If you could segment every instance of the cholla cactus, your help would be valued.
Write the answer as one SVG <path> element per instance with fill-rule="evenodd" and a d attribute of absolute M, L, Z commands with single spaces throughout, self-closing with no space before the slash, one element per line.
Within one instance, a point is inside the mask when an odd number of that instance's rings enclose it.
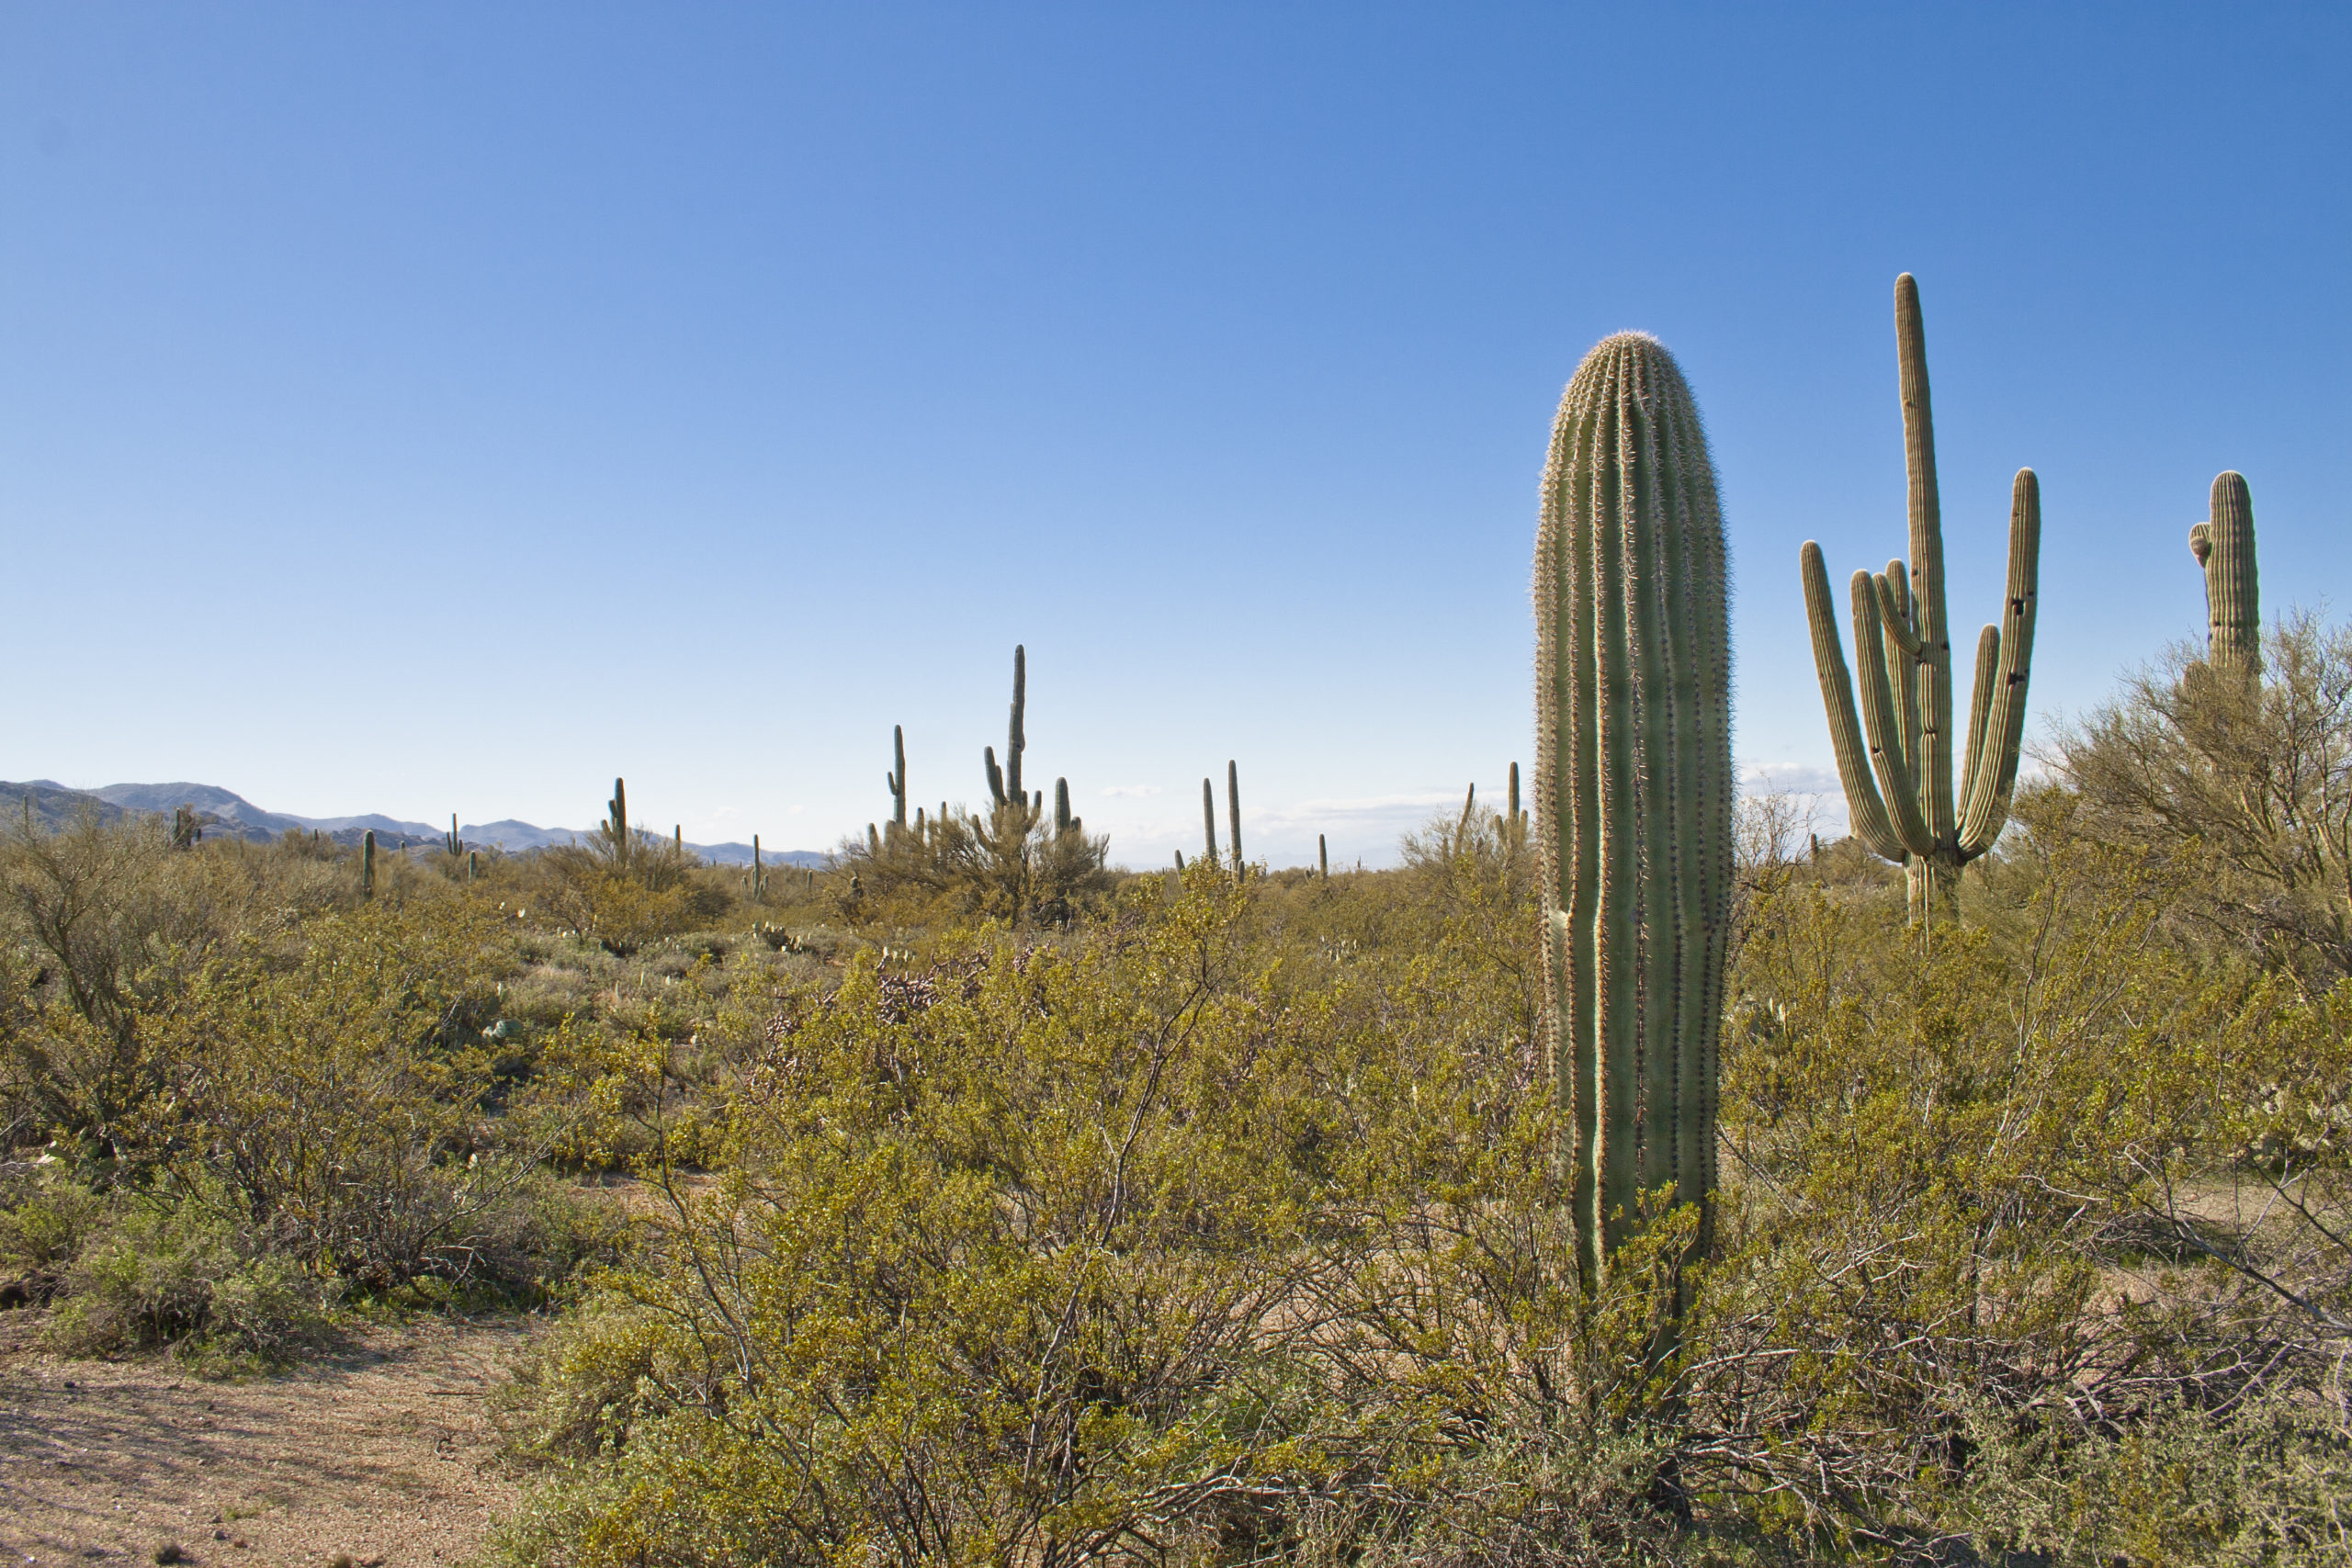
<path fill-rule="evenodd" d="M 1533 576 L 1538 625 L 1536 820 L 1546 927 L 1544 1023 L 1560 1093 L 1576 1128 L 1576 1217 L 1583 1280 L 1591 1289 L 1632 1225 L 1641 1192 L 1671 1182 L 1679 1199 L 1702 1204 L 1698 1247 L 1712 1243 L 1719 1034 L 1733 866 L 1726 561 L 1714 472 L 1692 394 L 1670 355 L 1653 337 L 1630 333 L 1607 338 L 1587 355 L 1558 406 L 1544 482 Z"/>
<path fill-rule="evenodd" d="M 1817 672 L 1854 833 L 1874 854 L 1906 866 L 1912 921 L 1925 932 L 1953 906 L 1961 867 L 1988 851 L 2006 823 L 2018 768 L 2035 624 L 2041 524 L 2037 478 L 2030 468 L 2018 470 L 2013 485 L 2007 588 L 2002 621 L 1980 633 L 1963 771 L 1954 793 L 1951 645 L 1946 616 L 1942 540 L 1923 326 L 1916 283 L 1906 273 L 1896 283 L 1896 324 L 1908 478 L 1911 561 L 1891 560 L 1884 574 L 1857 571 L 1849 585 L 1860 684 L 1862 727 L 1857 727 L 1854 695 L 1839 640 L 1822 551 L 1810 540 L 1801 549 L 1801 566 Z"/>
<path fill-rule="evenodd" d="M 2208 613 L 2209 661 L 2215 667 L 2258 676 L 2261 658 L 2257 568 L 2250 491 L 2242 474 L 2225 470 L 2211 481 L 2209 519 L 2191 527 L 2189 546 L 2205 576 Z"/>

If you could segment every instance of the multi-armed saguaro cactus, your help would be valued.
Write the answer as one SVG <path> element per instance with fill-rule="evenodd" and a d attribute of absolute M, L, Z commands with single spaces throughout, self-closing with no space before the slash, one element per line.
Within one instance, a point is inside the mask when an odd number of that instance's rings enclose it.
<path fill-rule="evenodd" d="M 451 820 L 451 827 L 446 841 L 447 852 L 454 858 L 463 852 L 464 847 L 460 837 L 457 815 L 453 813 Z"/>
<path fill-rule="evenodd" d="M 2191 527 L 2188 543 L 2206 578 L 2209 660 L 2216 668 L 2258 675 L 2260 665 L 2260 629 L 2256 555 L 2250 491 L 2242 474 L 2225 470 L 2211 481 L 2209 519 Z"/>
<path fill-rule="evenodd" d="M 625 863 L 628 860 L 631 836 L 628 824 L 624 779 L 616 777 L 614 795 L 608 802 L 607 818 L 601 830 L 612 858 L 616 865 Z"/>
<path fill-rule="evenodd" d="M 894 771 L 886 773 L 886 784 L 894 800 L 892 822 L 894 832 L 903 832 L 908 827 L 908 804 L 907 772 L 902 726 L 894 726 Z"/>
<path fill-rule="evenodd" d="M 1014 655 L 1013 688 L 1009 726 L 1007 753 L 1001 770 L 992 748 L 984 748 L 984 760 L 990 795 L 999 807 L 1012 804 L 1027 809 L 1032 805 L 1023 788 L 1022 755 L 1025 746 L 1024 716 L 1025 707 L 1025 646 L 1017 645 Z"/>
<path fill-rule="evenodd" d="M 1722 989 L 1733 870 L 1726 561 L 1714 474 L 1693 396 L 1669 353 L 1653 338 L 1630 333 L 1605 339 L 1587 355 L 1559 404 L 1545 476 L 1533 577 L 1538 628 L 1536 819 L 1547 931 L 1544 1030 L 1577 1137 L 1575 1213 L 1584 1281 L 1591 1287 L 1636 1218 L 1640 1192 L 1671 1182 L 1679 1199 L 1702 1204 L 1698 1247 L 1711 1245 Z"/>
<path fill-rule="evenodd" d="M 363 899 L 372 898 L 375 882 L 376 840 L 374 829 L 366 829 L 362 840 L 361 895 Z"/>
<path fill-rule="evenodd" d="M 1890 561 L 1884 574 L 1856 571 L 1849 584 L 1866 749 L 1818 545 L 1807 540 L 1800 560 L 1817 671 L 1853 831 L 1872 852 L 1906 866 L 1912 921 L 1927 930 L 1952 905 L 1962 866 L 1989 850 L 2007 818 L 2023 729 L 2036 610 L 2040 514 L 2037 477 L 2021 468 L 2014 479 L 2006 598 L 2001 624 L 1984 627 L 1979 639 L 1963 773 L 1954 789 L 1951 649 L 1945 604 L 1942 537 L 1923 325 L 1915 279 L 1905 273 L 1895 288 L 1900 385 L 1905 435 L 1911 562 Z"/>

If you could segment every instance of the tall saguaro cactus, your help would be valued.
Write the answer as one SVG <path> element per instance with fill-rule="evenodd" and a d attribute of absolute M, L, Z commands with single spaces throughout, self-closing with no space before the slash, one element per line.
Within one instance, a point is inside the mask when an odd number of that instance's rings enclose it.
<path fill-rule="evenodd" d="M 896 830 L 903 831 L 907 829 L 908 793 L 906 759 L 902 726 L 894 726 L 894 756 L 895 771 L 886 773 L 886 784 L 894 799 L 893 822 Z"/>
<path fill-rule="evenodd" d="M 1228 814 L 1229 834 L 1234 873 L 1237 882 L 1246 874 L 1240 828 L 1240 809 L 1238 802 L 1238 762 L 1228 760 Z"/>
<path fill-rule="evenodd" d="M 1712 1244 L 1720 1021 L 1733 866 L 1726 559 L 1714 472 L 1693 396 L 1669 353 L 1651 336 L 1629 333 L 1605 339 L 1588 355 L 1566 390 L 1554 425 L 1535 554 L 1538 743 L 1533 805 L 1547 929 L 1545 1033 L 1577 1136 L 1575 1213 L 1584 1280 L 1591 1287 L 1632 1226 L 1641 1191 L 1672 1182 L 1679 1199 L 1702 1203 L 1699 1247 Z"/>
<path fill-rule="evenodd" d="M 373 829 L 364 831 L 362 844 L 361 874 L 361 897 L 364 900 L 372 898 L 375 887 L 376 837 Z"/>
<path fill-rule="evenodd" d="M 1889 561 L 1885 573 L 1856 572 L 1849 584 L 1862 705 L 1860 728 L 1821 549 L 1813 540 L 1802 546 L 1801 567 L 1817 671 L 1853 831 L 1873 853 L 1906 866 L 1911 919 L 1926 932 L 1952 909 L 1961 868 L 1990 849 L 2007 819 L 2024 726 L 2036 610 L 2041 521 L 2037 476 L 2022 468 L 2014 479 L 2003 620 L 1979 634 L 1963 770 L 1954 793 L 1951 652 L 1945 603 L 1942 536 L 1923 326 L 1916 280 L 1905 273 L 1895 289 L 1900 386 L 1905 422 L 1911 559 Z"/>
<path fill-rule="evenodd" d="M 616 865 L 625 864 L 631 843 L 631 836 L 628 824 L 624 779 L 616 777 L 614 795 L 608 802 L 608 815 L 603 831 L 610 849 Z"/>
<path fill-rule="evenodd" d="M 1007 753 L 1001 770 L 992 748 L 984 748 L 984 760 L 991 796 L 998 805 L 1012 804 L 1030 809 L 1030 798 L 1023 790 L 1022 754 L 1025 747 L 1024 716 L 1025 705 L 1025 646 L 1015 646 L 1013 688 L 1009 723 Z"/>
<path fill-rule="evenodd" d="M 1204 838 L 1204 859 L 1213 865 L 1218 861 L 1213 784 L 1209 778 L 1203 780 L 1203 798 Z"/>
<path fill-rule="evenodd" d="M 2242 474 L 2225 470 L 2211 482 L 2208 520 L 2191 527 L 2188 544 L 2205 576 L 2208 608 L 2209 660 L 2214 667 L 2253 674 L 2260 668 L 2260 628 L 2256 555 L 2250 491 Z"/>

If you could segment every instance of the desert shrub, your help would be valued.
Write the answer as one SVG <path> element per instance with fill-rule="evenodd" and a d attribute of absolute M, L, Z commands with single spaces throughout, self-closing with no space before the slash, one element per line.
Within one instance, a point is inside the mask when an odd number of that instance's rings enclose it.
<path fill-rule="evenodd" d="M 537 1045 L 532 1078 L 519 1086 L 500 1077 L 497 1046 L 481 1034 L 494 1007 L 491 980 L 504 968 L 492 918 L 464 905 L 434 908 L 380 904 L 310 921 L 296 953 L 252 944 L 209 963 L 175 1010 L 157 1022 L 172 1090 L 143 1121 L 141 1141 L 168 1148 L 173 1168 L 200 1170 L 230 1195 L 275 1251 L 374 1291 L 394 1290 L 420 1279 L 526 1286 L 537 1279 L 514 1242 L 530 1229 L 526 1192 L 539 1161 L 578 1117 L 585 1082 L 594 1075 L 595 1040 L 560 1027 Z"/>
<path fill-rule="evenodd" d="M 2185 644 L 2127 681 L 2119 697 L 2058 734 L 2050 757 L 2089 818 L 2086 827 L 2111 844 L 2136 846 L 2184 869 L 2167 918 L 2185 926 L 2190 939 L 2224 943 L 2324 988 L 2352 975 L 2352 627 L 2328 626 L 2308 612 L 2285 616 L 2266 633 L 2258 679 L 2219 674 Z"/>
<path fill-rule="evenodd" d="M 215 1370 L 282 1361 L 324 1335 L 337 1281 L 307 1274 L 293 1260 L 274 1252 L 218 1186 L 164 1182 L 141 1194 L 116 1193 L 105 1224 L 85 1238 L 65 1271 L 61 1301 L 44 1328 L 51 1346 L 77 1355 L 164 1347 L 185 1360 Z"/>
<path fill-rule="evenodd" d="M 977 918 L 1000 919 L 1017 925 L 1059 925 L 1103 908 L 1117 879 L 1108 868 L 1108 840 L 1079 830 L 1057 831 L 1051 815 L 1025 803 L 1004 801 L 984 815 L 960 813 L 873 837 L 844 840 L 837 856 L 841 869 L 855 881 L 854 897 L 847 881 L 839 889 L 843 916 L 862 923 L 884 920 L 905 926 L 945 926 Z"/>

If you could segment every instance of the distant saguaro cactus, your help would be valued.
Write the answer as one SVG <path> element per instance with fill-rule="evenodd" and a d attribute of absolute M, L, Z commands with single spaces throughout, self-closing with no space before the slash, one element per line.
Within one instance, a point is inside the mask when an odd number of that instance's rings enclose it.
<path fill-rule="evenodd" d="M 893 823 L 898 829 L 904 830 L 908 825 L 908 801 L 907 773 L 902 726 L 894 726 L 894 771 L 886 773 L 886 784 L 894 800 Z"/>
<path fill-rule="evenodd" d="M 1228 760 L 1228 811 L 1229 831 L 1234 874 L 1238 882 L 1245 874 L 1245 865 L 1240 829 L 1240 808 L 1238 804 L 1238 762 Z"/>
<path fill-rule="evenodd" d="M 2003 621 L 1980 633 L 1963 774 L 1954 791 L 1951 650 L 1946 612 L 1942 537 L 1923 324 L 1915 278 L 1905 273 L 1895 289 L 1900 387 L 1905 417 L 1911 561 L 1891 560 L 1884 574 L 1857 571 L 1849 585 L 1867 746 L 1863 743 L 1820 547 L 1810 540 L 1801 549 L 1801 567 L 1818 677 L 1854 832 L 1873 853 L 1905 866 L 1912 921 L 1926 932 L 1954 906 L 1961 868 L 1990 849 L 2007 819 L 2024 726 L 2036 608 L 2041 522 L 2037 476 L 2019 468 L 2014 481 Z"/>
<path fill-rule="evenodd" d="M 372 898 L 375 886 L 376 838 L 373 829 L 366 829 L 362 837 L 361 896 L 363 899 Z"/>
<path fill-rule="evenodd" d="M 1082 820 L 1071 813 L 1069 793 L 1066 778 L 1057 778 L 1055 789 L 1055 832 L 1057 837 L 1082 831 Z"/>
<path fill-rule="evenodd" d="M 469 850 L 466 856 L 467 865 L 467 879 L 469 884 L 475 880 L 478 874 L 478 852 Z"/>
<path fill-rule="evenodd" d="M 1712 1245 L 1719 1034 L 1733 866 L 1726 559 L 1714 474 L 1695 400 L 1669 353 L 1652 337 L 1630 333 L 1605 339 L 1585 357 L 1558 406 L 1545 475 L 1533 576 L 1538 627 L 1536 818 L 1546 929 L 1544 1030 L 1577 1135 L 1575 1216 L 1583 1279 L 1591 1289 L 1635 1220 L 1640 1192 L 1672 1181 L 1679 1200 L 1702 1204 L 1698 1247 Z"/>
<path fill-rule="evenodd" d="M 1023 786 L 1022 754 L 1025 748 L 1025 645 L 1015 646 L 1013 688 L 1008 732 L 1008 749 L 1001 770 L 992 748 L 984 748 L 984 759 L 990 795 L 997 805 L 1013 804 L 1027 807 L 1032 804 Z"/>
<path fill-rule="evenodd" d="M 447 852 L 453 857 L 463 852 L 463 844 L 460 838 L 457 815 L 452 813 L 451 827 L 446 841 Z"/>
<path fill-rule="evenodd" d="M 1507 800 L 1507 814 L 1509 821 L 1516 825 L 1521 816 L 1520 768 L 1515 761 L 1510 764 L 1508 779 Z"/>
<path fill-rule="evenodd" d="M 631 837 L 628 823 L 624 780 L 616 776 L 613 796 L 608 802 L 607 819 L 602 830 L 615 864 L 626 864 L 631 844 Z"/>
<path fill-rule="evenodd" d="M 199 818 L 191 805 L 184 804 L 175 809 L 172 830 L 172 846 L 177 850 L 192 850 L 201 840 L 201 829 Z"/>
<path fill-rule="evenodd" d="M 2248 482 L 2236 471 L 2223 471 L 2211 482 L 2208 520 L 2191 527 L 2188 544 L 2206 578 L 2209 660 L 2214 667 L 2258 675 L 2261 659 L 2257 567 L 2253 514 Z"/>
<path fill-rule="evenodd" d="M 1203 782 L 1203 798 L 1204 838 L 1204 859 L 1212 864 L 1217 863 L 1218 856 L 1216 845 L 1214 794 L 1212 781 L 1205 777 Z"/>
<path fill-rule="evenodd" d="M 1328 881 L 1329 874 L 1328 851 L 1328 842 L 1325 835 L 1318 833 L 1318 877 Z"/>

